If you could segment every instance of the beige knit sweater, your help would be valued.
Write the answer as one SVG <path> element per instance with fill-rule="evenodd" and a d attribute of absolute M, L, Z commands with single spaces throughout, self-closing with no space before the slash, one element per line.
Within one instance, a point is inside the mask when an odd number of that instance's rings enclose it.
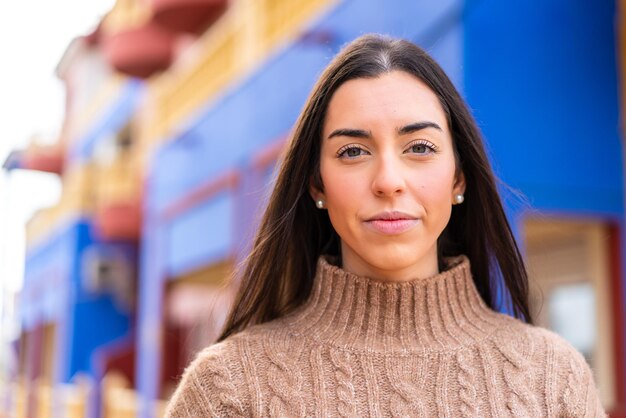
<path fill-rule="evenodd" d="M 467 257 L 460 257 L 452 261 L 453 267 L 431 278 L 402 284 L 382 283 L 351 274 L 320 259 L 313 289 L 308 301 L 293 313 L 274 321 L 252 327 L 204 350 L 188 368 L 168 407 L 167 417 L 384 417 L 605 417 L 590 370 L 582 356 L 556 334 L 490 310 L 481 299 L 473 282 Z"/>

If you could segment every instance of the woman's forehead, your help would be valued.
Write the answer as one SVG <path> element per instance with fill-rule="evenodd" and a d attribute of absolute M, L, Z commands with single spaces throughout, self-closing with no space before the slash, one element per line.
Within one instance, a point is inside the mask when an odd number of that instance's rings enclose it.
<path fill-rule="evenodd" d="M 443 127 L 446 125 L 446 117 L 438 98 L 435 94 L 427 85 L 417 78 L 405 72 L 393 71 L 374 78 L 359 78 L 350 80 L 341 85 L 334 93 L 329 103 L 324 124 L 324 132 L 343 124 L 356 125 L 344 127 L 388 127 L 394 125 L 401 126 L 405 124 L 421 121 L 432 121 Z"/>

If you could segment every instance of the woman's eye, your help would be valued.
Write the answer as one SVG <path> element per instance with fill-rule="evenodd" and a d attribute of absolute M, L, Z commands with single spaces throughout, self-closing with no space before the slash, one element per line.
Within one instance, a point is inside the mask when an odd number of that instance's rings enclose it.
<path fill-rule="evenodd" d="M 356 147 L 349 147 L 339 152 L 338 155 L 340 157 L 354 158 L 358 157 L 362 155 L 366 155 L 366 151 L 360 148 Z"/>
<path fill-rule="evenodd" d="M 424 155 L 425 154 L 429 154 L 435 152 L 436 152 L 436 147 L 433 145 L 425 143 L 415 143 L 411 145 L 410 146 L 407 151 L 411 153 L 420 154 Z"/>

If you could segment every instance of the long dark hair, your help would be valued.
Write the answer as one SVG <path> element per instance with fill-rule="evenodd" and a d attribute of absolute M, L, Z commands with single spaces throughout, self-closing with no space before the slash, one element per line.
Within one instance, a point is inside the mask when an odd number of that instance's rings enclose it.
<path fill-rule="evenodd" d="M 308 191 L 311 184 L 323 191 L 320 173 L 320 153 L 323 123 L 331 95 L 346 81 L 357 78 L 374 78 L 391 71 L 404 71 L 423 81 L 438 97 L 446 115 L 453 141 L 458 174 L 462 170 L 466 182 L 465 203 L 453 206 L 450 221 L 438 240 L 438 255 L 440 267 L 445 256 L 464 254 L 470 259 L 472 274 L 479 293 L 488 306 L 499 311 L 498 301 L 502 301 L 515 316 L 527 322 L 532 322 L 528 306 L 528 279 L 521 255 L 506 217 L 479 131 L 474 120 L 456 89 L 439 65 L 423 50 L 410 42 L 376 35 L 365 35 L 348 44 L 331 62 L 316 83 L 296 123 L 292 138 L 286 148 L 277 178 L 250 254 L 245 261 L 239 277 L 239 289 L 221 336 L 221 340 L 251 325 L 269 321 L 285 314 L 304 302 L 310 293 L 318 259 L 321 254 L 339 254 L 339 238 L 331 224 L 327 212 L 316 208 Z"/>

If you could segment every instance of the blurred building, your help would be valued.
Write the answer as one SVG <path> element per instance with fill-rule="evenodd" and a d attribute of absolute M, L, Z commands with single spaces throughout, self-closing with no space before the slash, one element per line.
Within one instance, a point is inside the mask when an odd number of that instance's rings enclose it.
<path fill-rule="evenodd" d="M 119 0 L 96 30 L 69 45 L 56 70 L 67 87 L 66 119 L 57 145 L 16 150 L 4 163 L 6 169 L 24 168 L 58 173 L 65 189 L 58 205 L 41 211 L 29 223 L 25 283 L 19 302 L 21 334 L 18 342 L 19 368 L 5 408 L 14 417 L 159 417 L 184 368 L 197 351 L 216 339 L 237 284 L 227 280 L 248 249 L 271 182 L 280 151 L 317 76 L 343 44 L 366 32 L 379 32 L 409 39 L 424 47 L 440 62 L 467 100 L 486 138 L 497 175 L 508 185 L 502 187 L 509 217 L 526 256 L 532 280 L 532 306 L 539 323 L 564 335 L 586 356 L 594 371 L 604 404 L 615 417 L 626 416 L 625 309 L 624 263 L 626 259 L 623 155 L 618 79 L 624 20 L 615 1 L 500 2 L 492 0 L 448 0 L 435 2 L 351 0 Z"/>

